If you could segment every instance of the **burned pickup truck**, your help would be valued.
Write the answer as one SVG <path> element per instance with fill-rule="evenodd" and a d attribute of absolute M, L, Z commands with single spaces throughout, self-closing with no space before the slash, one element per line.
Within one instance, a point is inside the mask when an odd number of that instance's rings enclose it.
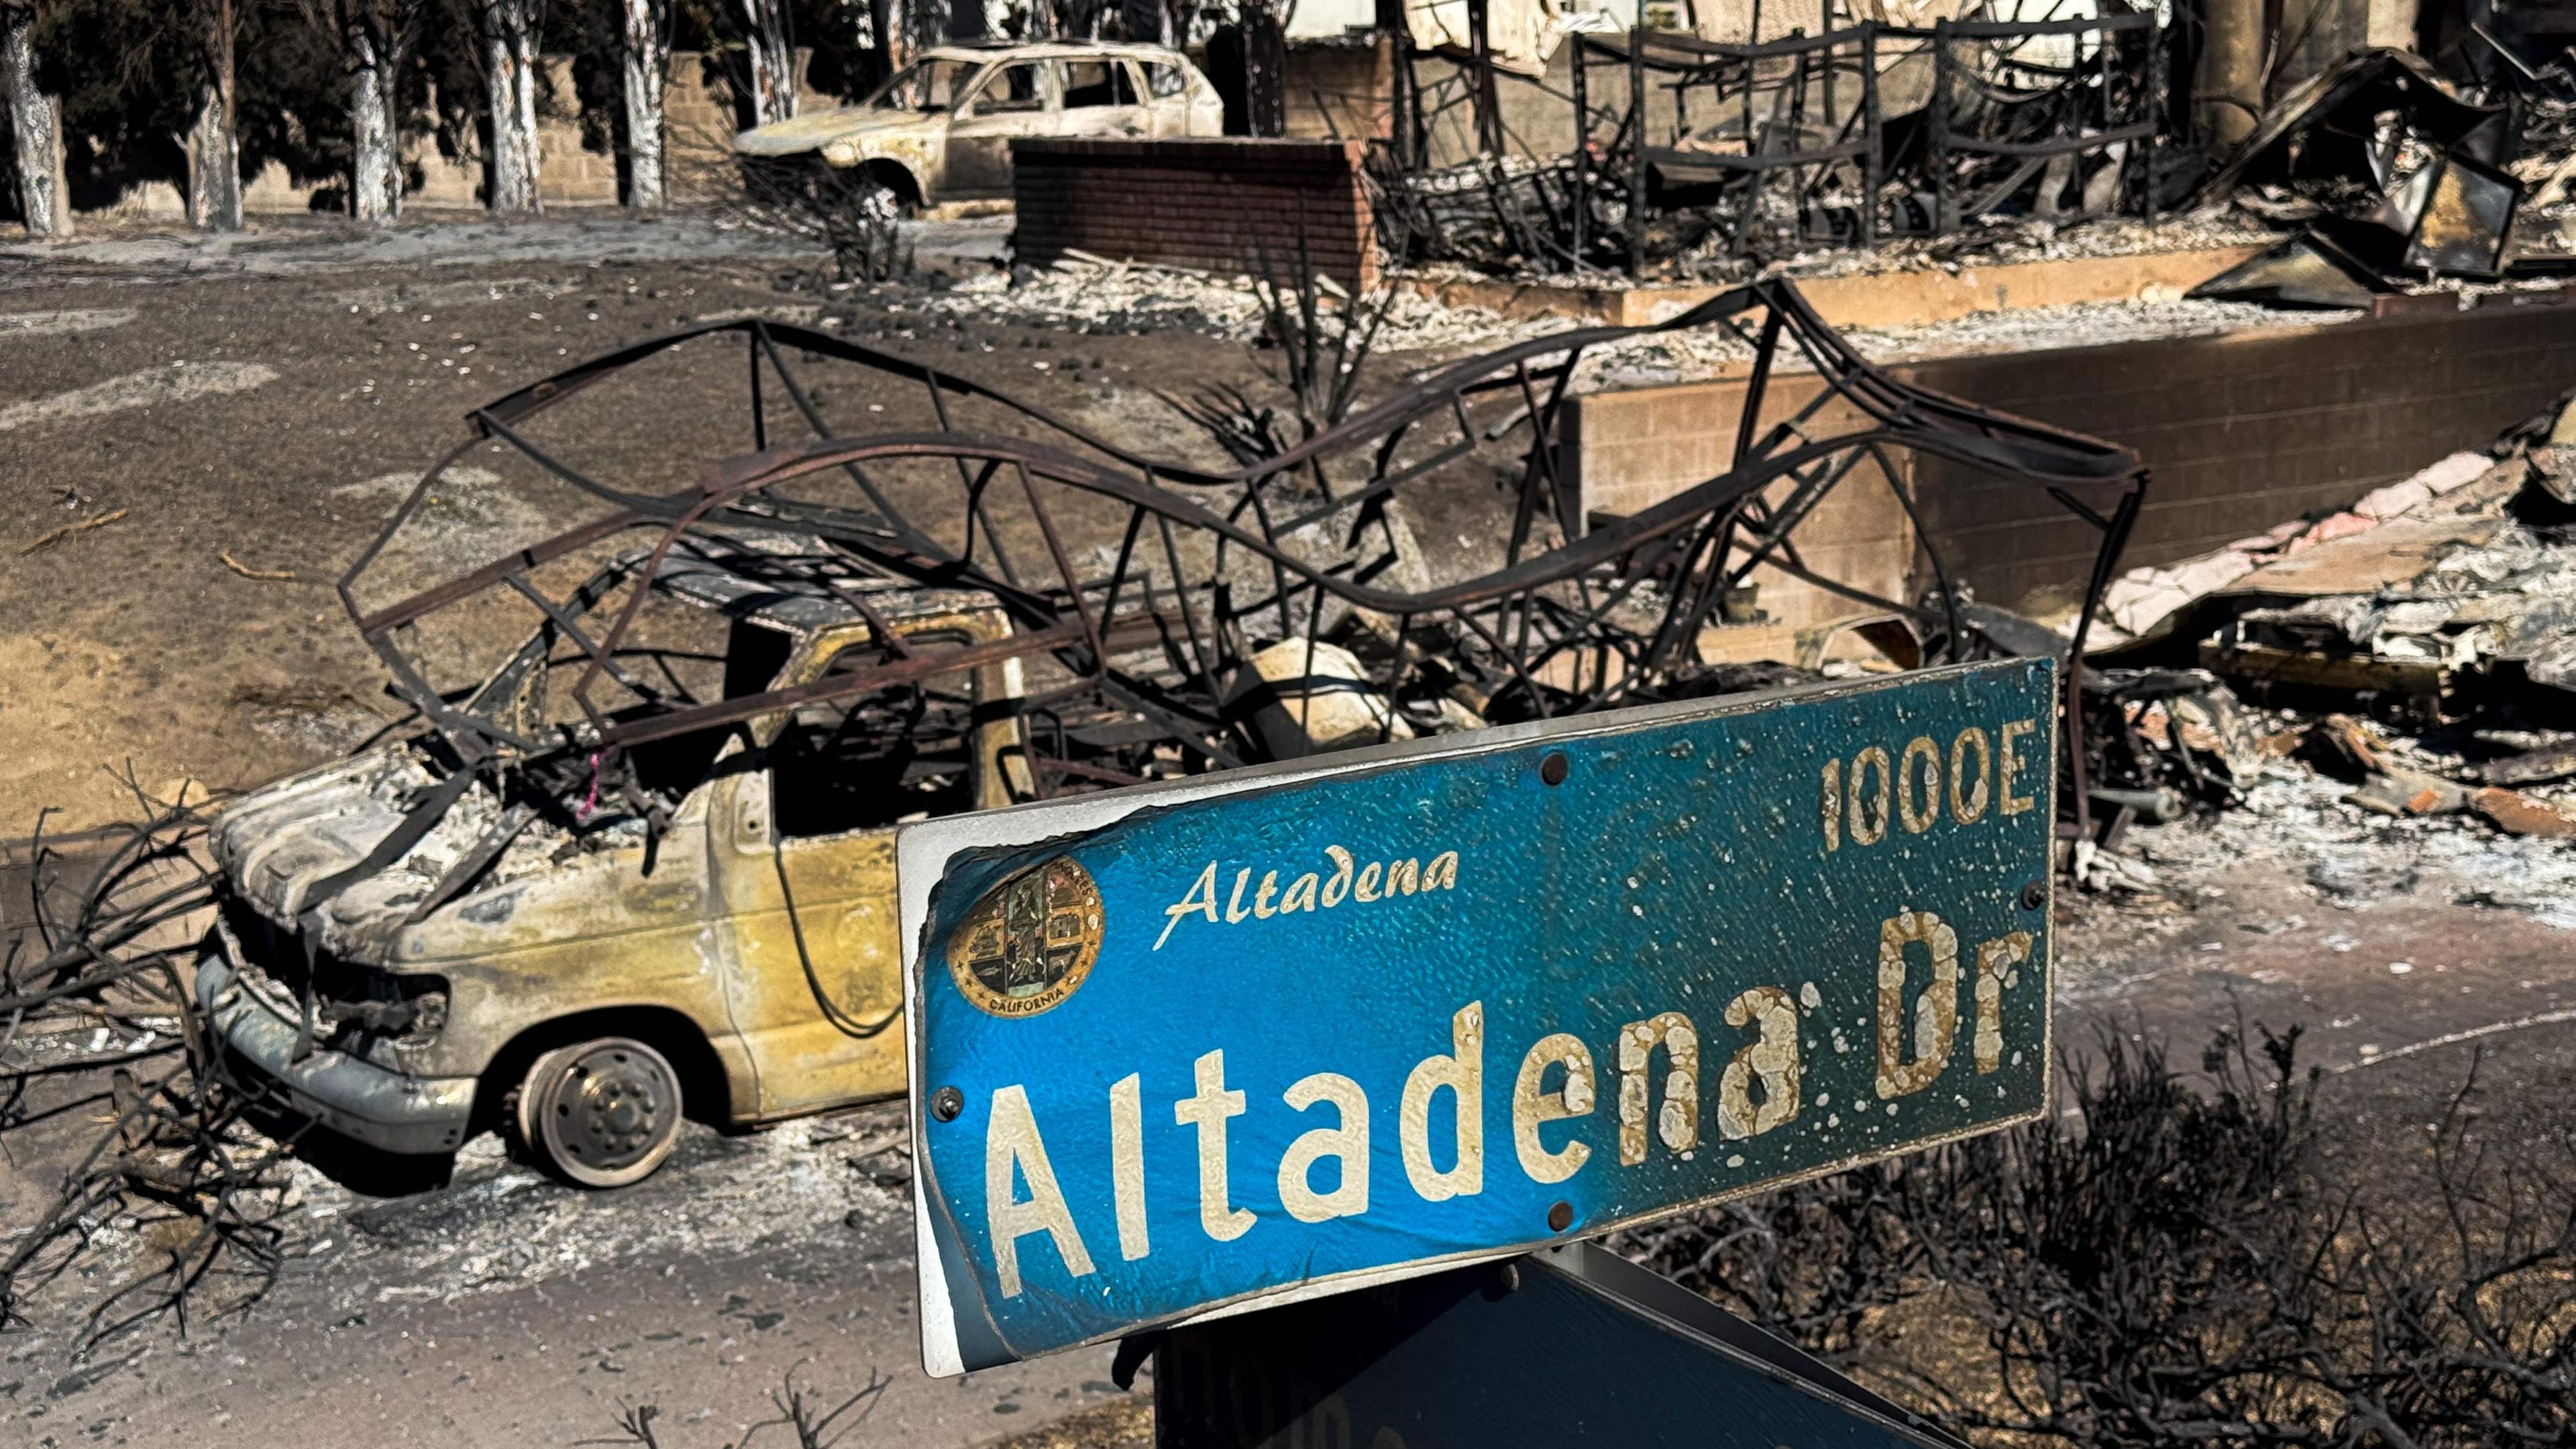
<path fill-rule="evenodd" d="M 1583 328 L 1443 366 L 1290 446 L 1260 424 L 1214 429 L 1236 466 L 1144 456 L 992 388 L 816 330 L 757 320 L 707 323 L 582 364 L 471 413 L 472 436 L 434 466 L 339 585 L 343 604 L 419 721 L 415 733 L 231 801 L 212 824 L 220 913 L 194 977 L 199 1006 L 236 1070 L 328 1128 L 394 1153 L 441 1154 L 496 1128 L 561 1177 L 595 1187 L 638 1181 L 667 1157 L 684 1115 L 736 1127 L 899 1093 L 904 1079 L 892 842 L 902 820 L 1223 769 L 1322 749 L 1740 689 L 1775 677 L 1702 662 L 1701 638 L 1757 569 L 1819 578 L 1796 553 L 1797 526 L 1826 494 L 1911 449 L 2046 491 L 2103 532 L 2104 572 L 2144 485 L 2133 454 L 1912 387 L 1860 360 L 1784 282 L 1732 291 L 1657 329 Z M 1585 525 L 1559 464 L 1565 395 L 1585 350 L 1650 330 L 1728 327 L 1758 349 L 1735 466 L 1633 516 Z M 1426 489 L 1493 490 L 1496 566 L 1454 582 L 1434 578 L 1406 510 Z M 1919 663 L 2003 653 L 1964 613 L 1939 558 L 1916 601 L 1833 587 L 1893 619 Z M 394 564 L 400 540 L 463 514 L 472 474 L 484 515 L 533 525 L 509 545 Z M 667 390 L 586 434 L 595 460 L 544 434 L 547 413 L 650 386 L 659 367 Z M 574 524 L 510 498 L 482 460 L 504 461 L 584 510 Z M 1794 348 L 1822 381 L 1806 404 L 1765 402 L 1772 359 Z M 751 424 L 690 444 L 676 418 L 741 396 L 747 374 Z M 936 425 L 846 435 L 826 410 L 893 405 Z"/>
<path fill-rule="evenodd" d="M 683 768 L 700 777 L 684 789 L 645 785 L 670 800 L 666 820 L 585 794 L 566 818 L 498 787 L 424 742 L 372 751 L 261 790 L 222 812 L 209 836 L 231 891 L 196 985 L 219 1033 L 323 1125 L 391 1152 L 452 1152 L 474 1126 L 478 1093 L 488 1083 L 514 1093 L 508 1126 L 554 1170 L 583 1185 L 614 1186 L 647 1176 L 668 1152 L 689 1099 L 721 1104 L 725 1121 L 754 1122 L 891 1094 L 904 1083 L 893 915 L 893 820 L 901 812 L 1008 804 L 1019 729 L 1007 710 L 1017 669 L 1004 660 L 967 671 L 958 689 L 920 692 L 917 708 L 954 716 L 947 750 L 887 755 L 854 719 L 871 701 L 830 700 L 758 714 L 725 739 L 686 738 L 636 770 L 646 780 Z M 868 615 L 819 591 L 745 593 L 736 574 L 664 569 L 661 590 L 728 618 L 727 670 L 769 671 L 768 688 L 786 692 L 884 659 L 883 624 L 908 646 L 1007 640 L 1011 622 L 988 595 L 847 581 L 877 596 Z M 524 706 L 532 670 L 502 676 L 461 711 L 497 720 Z M 831 572 L 818 552 L 762 555 L 763 562 Z M 381 872 L 352 877 L 388 841 L 408 842 Z M 415 840 L 403 827 L 427 806 L 437 817 Z"/>

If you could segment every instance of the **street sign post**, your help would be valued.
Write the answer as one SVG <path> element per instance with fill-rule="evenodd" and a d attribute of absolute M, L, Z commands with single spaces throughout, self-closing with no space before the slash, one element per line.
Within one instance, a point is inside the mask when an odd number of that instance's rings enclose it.
<path fill-rule="evenodd" d="M 925 1365 L 949 1375 L 1230 1310 L 1320 1296 L 1551 1245 L 2032 1118 L 2046 1105 L 2055 668 L 2026 659 L 1520 726 L 910 826 L 899 837 Z"/>
<path fill-rule="evenodd" d="M 1790 1344 L 1716 1308 L 1705 1299 L 1594 1244 L 1579 1243 L 1347 1294 L 1172 1330 L 1158 1342 L 1154 1377 L 1156 1444 L 1163 1449 L 1273 1449 L 1284 1444 L 1372 1449 L 1489 1449 L 1493 1446 L 1615 1444 L 1640 1449 L 1967 1449 L 1962 1441 Z"/>

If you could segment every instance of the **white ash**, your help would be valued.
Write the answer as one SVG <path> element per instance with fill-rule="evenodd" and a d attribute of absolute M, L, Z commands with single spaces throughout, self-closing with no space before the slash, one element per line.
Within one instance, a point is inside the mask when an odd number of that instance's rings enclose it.
<path fill-rule="evenodd" d="M 2162 301 L 2116 300 L 1973 314 L 1953 320 L 1904 328 L 1848 330 L 1844 335 L 1875 361 L 1919 361 L 1945 356 L 2087 346 L 2256 330 L 2309 327 L 2356 320 L 2365 314 L 2345 311 L 2288 311 L 2249 303 L 2176 299 Z"/>
<path fill-rule="evenodd" d="M 972 277 L 915 305 L 927 311 L 986 319 L 1010 317 L 1080 333 L 1180 327 L 1248 344 L 1260 337 L 1264 314 L 1257 287 L 1249 276 L 1224 277 L 1136 265 L 1114 266 L 1069 263 L 1017 279 L 998 271 Z M 1987 313 L 1913 327 L 1849 331 L 1845 335 L 1873 361 L 1896 362 L 1972 353 L 2090 345 L 2265 328 L 2315 326 L 2358 314 L 2288 312 L 2248 304 L 2175 299 L 2101 302 Z M 1751 346 L 1726 328 L 1708 327 L 1638 336 L 1589 350 L 1576 380 L 1577 390 L 1657 385 L 1715 376 L 1750 363 Z M 1578 324 L 1564 318 L 1511 319 L 1481 308 L 1442 305 L 1412 290 L 1397 291 L 1374 343 L 1380 355 L 1464 352 L 1575 330 Z M 1803 370 L 1806 361 L 1793 353 L 1780 362 L 1785 370 Z"/>
<path fill-rule="evenodd" d="M 303 1256 L 323 1261 L 351 1310 L 386 1301 L 444 1301 L 467 1295 L 512 1291 L 601 1265 L 657 1253 L 707 1256 L 848 1233 L 854 1223 L 896 1224 L 909 1213 L 908 1149 L 900 1107 L 888 1105 L 837 1116 L 796 1120 L 747 1136 L 724 1136 L 692 1124 L 670 1162 L 647 1184 L 605 1195 L 564 1187 L 506 1156 L 495 1137 L 478 1138 L 459 1153 L 450 1186 L 416 1197 L 378 1203 L 352 1193 L 299 1161 L 294 1169 L 303 1204 Z M 688 1203 L 723 1202 L 720 1214 L 688 1210 Z"/>
<path fill-rule="evenodd" d="M 2559 841 L 2509 835 L 2467 813 L 2396 819 L 2345 802 L 2353 787 L 2290 764 L 2279 764 L 2248 790 L 2242 804 L 2209 817 L 2131 830 L 2121 848 L 2154 867 L 2167 890 L 2187 890 L 2197 883 L 2223 882 L 2250 861 L 2269 860 L 2298 870 L 2314 893 L 2351 909 L 2365 910 L 2398 894 L 2439 895 L 2457 902 L 2517 911 L 2553 928 L 2576 931 L 2576 854 Z M 2457 768 L 2456 758 L 2401 746 L 2405 764 Z"/>
<path fill-rule="evenodd" d="M 2232 246 L 2269 245 L 2281 239 L 2278 229 L 2224 208 L 2206 208 L 2196 213 L 2161 218 L 2152 225 L 2138 218 L 2104 218 L 2061 226 L 2037 219 L 1995 220 L 1961 234 L 1933 239 L 1891 238 L 1870 249 L 1844 247 L 1801 253 L 1767 268 L 1766 273 L 1805 278 L 1903 270 L 1936 269 L 1957 273 L 1984 267 L 2037 261 L 2149 255 Z"/>

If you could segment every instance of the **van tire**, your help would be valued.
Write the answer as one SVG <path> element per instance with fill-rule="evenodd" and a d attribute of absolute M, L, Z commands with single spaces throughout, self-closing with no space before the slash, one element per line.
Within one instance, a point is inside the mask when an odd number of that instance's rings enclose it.
<path fill-rule="evenodd" d="M 679 1076 L 663 1053 L 631 1037 L 607 1037 L 575 1043 L 543 1053 L 531 1064 L 516 1095 L 515 1115 L 521 1143 L 544 1169 L 571 1184 L 588 1188 L 619 1188 L 643 1180 L 660 1167 L 675 1145 L 682 1117 L 683 1097 Z"/>

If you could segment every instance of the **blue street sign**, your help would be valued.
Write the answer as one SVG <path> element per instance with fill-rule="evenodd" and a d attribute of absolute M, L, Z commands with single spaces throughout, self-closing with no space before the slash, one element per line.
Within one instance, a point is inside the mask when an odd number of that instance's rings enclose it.
<path fill-rule="evenodd" d="M 2046 1105 L 2055 701 L 2051 661 L 2010 660 L 1762 696 L 1738 696 L 1508 728 L 909 826 L 899 838 L 925 1357 L 934 1374 L 987 1367 L 1240 1305 L 1332 1292 L 1554 1243 L 2029 1119 Z"/>
<path fill-rule="evenodd" d="M 1618 1444 L 1624 1449 L 1967 1449 L 1962 1441 L 1783 1341 L 1607 1250 L 1585 1243 L 1329 1298 L 1172 1330 L 1156 1346 L 1154 1384 L 1157 1449 L 1263 1449 L 1296 1445 L 1356 1449 L 1488 1449 L 1492 1446 Z"/>

